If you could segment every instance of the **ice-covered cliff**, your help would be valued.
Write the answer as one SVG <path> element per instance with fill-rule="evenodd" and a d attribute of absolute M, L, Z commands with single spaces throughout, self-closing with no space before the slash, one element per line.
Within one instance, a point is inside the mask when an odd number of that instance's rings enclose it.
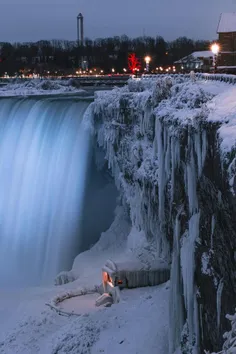
<path fill-rule="evenodd" d="M 130 81 L 128 86 L 108 92 L 98 92 L 92 105 L 91 124 L 99 146 L 105 150 L 107 160 L 124 204 L 128 207 L 132 225 L 145 233 L 148 242 L 155 246 L 155 258 L 165 258 L 171 265 L 170 318 L 169 353 L 202 353 L 206 350 L 215 351 L 222 349 L 223 335 L 229 324 L 224 315 L 232 312 L 236 304 L 235 252 L 236 248 L 235 191 L 235 177 L 236 162 L 235 157 L 236 125 L 234 121 L 236 106 L 233 99 L 235 90 L 230 84 L 198 80 L 194 82 L 187 78 L 176 76 L 150 80 Z"/>

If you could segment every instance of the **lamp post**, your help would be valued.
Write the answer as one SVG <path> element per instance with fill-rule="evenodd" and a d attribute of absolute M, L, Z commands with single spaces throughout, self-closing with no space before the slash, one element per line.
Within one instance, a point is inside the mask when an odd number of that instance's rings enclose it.
<path fill-rule="evenodd" d="M 151 59 L 151 57 L 150 56 L 146 56 L 144 59 L 146 64 L 146 70 L 147 74 L 149 71 L 149 66 Z"/>
<path fill-rule="evenodd" d="M 211 50 L 213 54 L 213 65 L 214 73 L 216 72 L 217 68 L 217 59 L 219 52 L 220 48 L 218 44 L 216 43 L 214 43 L 213 45 L 212 43 Z"/>

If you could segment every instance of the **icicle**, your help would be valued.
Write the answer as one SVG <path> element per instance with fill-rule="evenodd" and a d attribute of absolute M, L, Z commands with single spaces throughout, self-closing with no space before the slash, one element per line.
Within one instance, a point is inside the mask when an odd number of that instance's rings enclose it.
<path fill-rule="evenodd" d="M 203 130 L 202 135 L 202 155 L 201 170 L 201 174 L 205 163 L 205 162 L 207 154 L 207 148 L 208 144 L 207 139 L 207 135 L 206 130 Z"/>
<path fill-rule="evenodd" d="M 171 270 L 170 289 L 170 294 L 169 323 L 170 323 L 169 330 L 169 354 L 173 354 L 180 345 L 182 331 L 184 323 L 184 313 L 182 293 L 181 279 L 180 258 L 180 222 L 179 218 L 181 210 L 176 217 L 174 228 L 174 242 L 173 249 Z"/>
<path fill-rule="evenodd" d="M 175 182 L 175 170 L 178 165 L 179 165 L 180 159 L 180 149 L 179 140 L 178 140 L 173 136 L 172 135 L 170 144 L 171 156 L 171 195 L 170 206 L 170 210 L 172 210 L 172 206 L 174 198 Z"/>
<path fill-rule="evenodd" d="M 161 122 L 157 118 L 156 123 L 156 133 L 158 137 L 158 182 L 159 202 L 159 211 L 158 213 L 161 226 L 164 222 L 164 207 L 165 177 L 165 170 L 164 166 L 165 160 L 165 156 L 164 143 L 165 135 L 163 131 Z"/>
<path fill-rule="evenodd" d="M 194 132 L 194 142 L 195 152 L 197 156 L 197 164 L 198 172 L 198 176 L 199 178 L 201 173 L 202 159 L 202 152 L 201 145 L 200 132 L 196 132 L 195 134 Z"/>
<path fill-rule="evenodd" d="M 221 300 L 223 288 L 224 285 L 223 278 L 220 281 L 220 282 L 217 289 L 217 300 L 216 298 L 217 305 L 216 303 L 217 307 L 217 326 L 219 332 L 220 326 L 221 310 Z"/>
<path fill-rule="evenodd" d="M 213 250 L 213 239 L 215 227 L 215 215 L 212 215 L 211 226 L 211 250 Z"/>
<path fill-rule="evenodd" d="M 189 203 L 189 209 L 190 215 L 191 215 L 198 210 L 197 189 L 196 191 L 197 186 L 196 169 L 196 167 L 193 152 L 191 141 L 189 143 L 190 147 L 191 145 L 190 157 L 190 161 L 187 163 L 186 172 L 187 186 L 186 186 Z"/>
<path fill-rule="evenodd" d="M 195 293 L 194 286 L 195 259 L 195 244 L 196 240 L 199 236 L 199 231 L 200 212 L 194 214 L 189 221 L 189 229 L 188 236 L 183 238 L 183 244 L 181 250 L 181 261 L 184 292 L 185 305 L 187 312 L 187 318 L 189 330 L 189 343 L 193 343 L 194 335 L 196 335 L 196 327 L 197 325 L 194 320 L 195 319 L 194 310 Z"/>

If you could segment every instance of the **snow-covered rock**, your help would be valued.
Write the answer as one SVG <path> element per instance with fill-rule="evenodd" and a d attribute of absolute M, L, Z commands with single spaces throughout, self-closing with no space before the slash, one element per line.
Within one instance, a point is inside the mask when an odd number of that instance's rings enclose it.
<path fill-rule="evenodd" d="M 80 87 L 76 82 L 76 80 L 68 79 L 70 80 L 60 80 L 38 79 L 34 79 L 23 81 L 23 83 L 21 79 L 16 79 L 11 81 L 7 84 L 0 87 L 0 96 L 19 96 L 38 95 L 53 94 L 74 93 L 78 93 L 82 95 L 86 94 L 86 91 L 80 88 Z"/>
<path fill-rule="evenodd" d="M 130 81 L 126 87 L 108 92 L 97 92 L 93 106 L 93 116 L 90 120 L 99 146 L 103 148 L 122 200 L 128 208 L 132 226 L 142 234 L 146 240 L 148 252 L 143 257 L 150 262 L 159 257 L 172 264 L 170 295 L 170 354 L 181 349 L 183 353 L 201 353 L 204 349 L 219 350 L 222 344 L 222 335 L 227 326 L 225 314 L 235 306 L 236 288 L 232 250 L 236 247 L 236 227 L 234 217 L 235 201 L 229 186 L 234 185 L 234 146 L 236 139 L 234 132 L 235 123 L 233 117 L 236 113 L 236 109 L 232 106 L 231 132 L 229 150 L 233 156 L 229 156 L 224 153 L 224 143 L 229 115 L 221 116 L 227 106 L 227 99 L 223 91 L 228 90 L 233 104 L 234 88 L 227 83 L 217 83 L 201 80 L 191 81 L 189 77 L 176 76 Z M 134 245 L 139 243 L 139 238 L 137 233 L 137 239 L 132 241 Z"/>

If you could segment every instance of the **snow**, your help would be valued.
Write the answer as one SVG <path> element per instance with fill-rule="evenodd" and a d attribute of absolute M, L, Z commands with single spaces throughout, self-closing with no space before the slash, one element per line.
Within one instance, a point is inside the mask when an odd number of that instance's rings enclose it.
<path fill-rule="evenodd" d="M 117 186 L 130 208 L 132 225 L 156 239 L 156 245 L 157 253 L 166 260 L 170 259 L 169 243 L 166 239 L 164 228 L 167 223 L 166 218 L 167 206 L 171 211 L 174 192 L 176 167 L 180 165 L 183 170 L 185 179 L 185 191 L 188 198 L 188 214 L 190 218 L 187 232 L 183 235 L 179 235 L 181 242 L 178 250 L 176 241 L 172 257 L 171 284 L 171 300 L 172 322 L 177 323 L 176 329 L 171 328 L 169 335 L 170 341 L 170 354 L 174 350 L 178 350 L 181 336 L 186 335 L 188 345 L 195 353 L 199 352 L 198 314 L 197 307 L 197 291 L 194 279 L 195 265 L 194 260 L 195 246 L 198 241 L 200 212 L 197 194 L 197 186 L 204 167 L 208 147 L 207 138 L 207 126 L 212 124 L 214 119 L 220 136 L 219 145 L 223 140 L 219 130 L 227 125 L 223 119 L 215 114 L 219 109 L 218 105 L 213 102 L 229 92 L 233 98 L 235 88 L 230 84 L 232 77 L 224 77 L 230 83 L 213 81 L 212 76 L 196 76 L 196 81 L 191 82 L 188 77 L 177 76 L 147 77 L 143 80 L 134 81 L 122 89 L 97 94 L 94 109 L 96 117 L 96 130 L 99 144 L 107 153 L 106 157 L 112 170 Z M 185 311 L 180 308 L 176 292 L 182 293 L 180 284 L 181 274 L 183 279 Z M 208 276 L 211 271 L 208 266 L 210 255 L 204 254 L 202 260 L 202 272 Z M 181 135 L 184 131 L 188 140 L 186 146 L 185 157 L 180 157 Z M 181 317 L 185 313 L 187 319 L 183 332 Z M 213 241 L 214 223 L 213 217 L 211 235 Z M 155 132 L 154 137 L 149 133 L 152 128 Z M 179 229 L 175 224 L 174 229 L 177 234 Z M 220 80 L 222 76 L 216 76 L 214 80 Z M 137 169 L 137 160 L 142 164 Z M 214 286 L 218 285 L 214 279 Z M 222 162 L 224 157 L 222 149 Z M 121 134 L 123 139 L 119 140 Z M 181 260 L 178 265 L 178 258 Z"/>
<path fill-rule="evenodd" d="M 204 58 L 209 59 L 213 57 L 213 55 L 212 51 L 197 51 L 190 54 L 191 55 L 186 56 L 179 60 L 174 62 L 176 64 L 180 64 L 186 62 L 191 59 L 193 58 L 197 59 L 201 59 Z"/>
<path fill-rule="evenodd" d="M 232 12 L 230 13 L 222 13 L 220 17 L 219 25 L 218 26 L 217 33 L 223 33 L 236 32 L 236 12 Z"/>
<path fill-rule="evenodd" d="M 20 80 L 16 80 L 5 85 L 0 86 L 0 96 L 26 96 L 41 95 L 50 94 L 50 95 L 54 94 L 75 93 L 86 94 L 85 90 L 79 88 L 73 80 L 57 80 L 37 79 L 33 79 L 29 81 L 22 82 L 21 78 Z"/>
<path fill-rule="evenodd" d="M 212 101 L 208 103 L 209 115 L 207 121 L 215 123 L 222 123 L 218 131 L 221 141 L 221 149 L 224 154 L 228 153 L 235 147 L 236 141 L 236 114 L 235 116 L 236 108 L 236 100 L 235 102 L 236 87 L 228 86 L 223 92 L 214 97 Z"/>
<path fill-rule="evenodd" d="M 217 68 L 218 70 L 223 69 L 235 69 L 236 67 L 236 66 L 217 66 Z M 230 52 L 221 52 L 224 53 L 232 53 Z"/>
<path fill-rule="evenodd" d="M 129 354 L 166 354 L 168 350 L 168 301 L 169 287 L 168 283 L 155 287 L 121 291 L 121 302 L 109 308 L 95 308 L 96 293 L 66 299 L 57 305 L 62 312 L 72 312 L 80 316 L 61 316 L 44 304 L 62 297 L 68 294 L 83 291 L 84 288 L 93 289 L 102 282 L 101 273 L 101 268 L 108 256 L 113 259 L 126 260 L 136 259 L 135 250 L 131 250 L 126 246 L 132 244 L 128 240 L 131 229 L 125 213 L 121 207 L 117 209 L 115 219 L 109 230 L 103 234 L 98 243 L 90 250 L 78 256 L 74 263 L 73 271 L 77 277 L 76 281 L 59 287 L 43 288 L 9 289 L 0 292 L 0 353 L 5 354 L 53 354 L 57 353 L 84 354 L 112 353 L 117 354 L 121 352 Z M 131 238 L 135 237 L 133 229 Z M 140 242 L 139 248 L 144 247 Z"/>
<path fill-rule="evenodd" d="M 195 58 L 211 58 L 213 56 L 212 51 L 198 51 L 194 52 L 190 55 L 193 56 Z"/>
<path fill-rule="evenodd" d="M 0 292 L 0 324 L 2 331 L 0 335 L 0 353 L 8 354 L 51 353 L 87 353 L 168 354 L 168 343 L 170 337 L 170 354 L 179 352 L 180 337 L 186 335 L 194 353 L 198 352 L 199 342 L 197 304 L 197 291 L 194 280 L 195 263 L 194 259 L 195 245 L 198 239 L 200 213 L 196 190 L 204 166 L 207 148 L 206 132 L 201 124 L 207 122 L 218 124 L 222 156 L 224 151 L 230 151 L 236 142 L 234 113 L 236 108 L 233 98 L 236 89 L 229 84 L 201 79 L 191 82 L 188 78 L 178 77 L 174 78 L 166 77 L 160 80 L 155 78 L 129 82 L 128 86 L 96 94 L 96 103 L 91 105 L 87 118 L 84 122 L 91 131 L 96 131 L 99 145 L 106 151 L 106 158 L 111 169 L 124 206 L 117 208 L 114 220 L 109 230 L 103 233 L 98 243 L 89 250 L 77 256 L 71 271 L 60 273 L 55 281 L 63 285 L 56 288 L 38 289 L 11 290 Z M 96 294 L 86 294 L 80 303 L 80 296 L 65 300 L 59 304 L 59 308 L 66 313 L 73 311 L 79 316 L 67 317 L 61 316 L 44 305 L 62 297 L 68 292 L 93 291 L 99 287 L 102 281 L 101 270 L 108 258 L 120 265 L 128 261 L 141 263 L 145 269 L 160 255 L 168 262 L 171 258 L 169 244 L 162 229 L 165 222 L 165 191 L 169 188 L 168 206 L 171 210 L 174 198 L 175 170 L 180 164 L 180 139 L 178 125 L 187 130 L 188 138 L 193 127 L 194 139 L 189 139 L 185 158 L 181 163 L 185 176 L 185 191 L 188 195 L 189 219 L 188 232 L 180 236 L 180 211 L 173 223 L 175 248 L 172 256 L 171 285 L 166 284 L 156 287 L 121 291 L 121 303 L 108 308 L 95 309 L 93 302 Z M 209 275 L 208 263 L 211 254 L 203 254 L 201 267 L 204 274 Z M 218 326 L 220 315 L 221 287 L 219 286 L 216 306 L 218 313 Z M 91 116 L 92 112 L 103 119 L 95 123 Z M 180 306 L 182 289 L 184 293 L 185 310 Z M 212 216 L 211 242 L 213 247 L 214 216 Z M 120 136 L 125 130 L 125 138 L 120 141 Z M 125 107 L 129 107 L 129 115 L 125 114 Z M 169 332 L 168 328 L 172 323 L 176 324 Z M 148 242 L 148 237 L 154 239 L 154 243 Z M 14 91 L 25 92 L 22 87 Z M 184 314 L 188 320 L 184 326 Z M 181 275 L 184 283 L 180 286 Z M 73 279 L 73 283 L 65 283 Z"/>
<path fill-rule="evenodd" d="M 122 292 L 123 301 L 115 307 L 111 307 L 110 313 L 111 321 L 111 326 L 101 333 L 100 338 L 92 350 L 92 354 L 102 353 L 107 354 L 111 353 L 116 354 L 124 353 L 131 354 L 152 354 L 156 353 L 161 354 L 168 354 L 168 342 L 167 338 L 168 334 L 168 288 L 165 284 L 159 287 L 148 288 L 139 289 L 138 292 L 134 290 L 126 291 Z"/>
<path fill-rule="evenodd" d="M 65 300 L 59 303 L 58 307 L 57 305 L 59 311 L 62 311 L 68 313 L 72 313 L 80 315 L 85 315 L 83 314 L 94 312 L 99 310 L 99 308 L 95 306 L 95 302 L 98 297 L 98 293 L 94 293 L 90 294 L 86 294 L 81 296 L 76 296 Z"/>

